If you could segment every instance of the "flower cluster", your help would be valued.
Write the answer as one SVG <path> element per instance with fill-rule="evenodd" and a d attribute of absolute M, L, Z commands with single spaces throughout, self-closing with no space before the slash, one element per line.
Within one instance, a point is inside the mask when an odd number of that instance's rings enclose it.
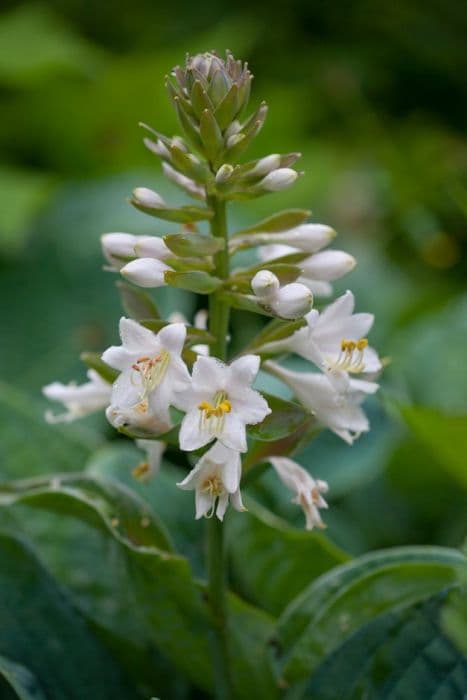
<path fill-rule="evenodd" d="M 355 259 L 341 250 L 325 249 L 337 234 L 328 226 L 308 222 L 309 211 L 294 209 L 280 212 L 228 237 L 226 211 L 228 202 L 254 198 L 290 187 L 300 174 L 291 167 L 300 154 L 272 154 L 252 161 L 237 162 L 266 121 L 267 107 L 263 102 L 254 114 L 246 117 L 252 76 L 247 67 L 227 53 L 225 60 L 209 52 L 188 58 L 184 68 L 175 68 L 167 85 L 184 135 L 169 138 L 144 125 L 150 135 L 143 140 L 148 150 L 161 159 L 164 175 L 198 203 L 176 207 L 167 204 L 157 192 L 137 186 L 130 201 L 140 211 L 177 225 L 178 229 L 162 237 L 113 232 L 102 235 L 102 250 L 109 270 L 126 280 L 119 282 L 128 316 L 120 319 L 120 345 L 107 348 L 100 358 L 90 358 L 89 381 L 81 386 L 53 383 L 43 389 L 46 396 L 65 405 L 66 412 L 57 416 L 47 413 L 48 421 L 72 420 L 102 408 L 113 427 L 130 437 L 147 453 L 147 460 L 133 470 L 137 478 L 146 479 L 157 472 L 167 443 L 183 452 L 189 471 L 178 487 L 195 491 L 196 518 L 215 515 L 222 521 L 229 502 L 238 511 L 244 510 L 240 488 L 243 471 L 242 458 L 262 437 L 261 426 L 266 426 L 275 405 L 253 387 L 260 369 L 275 376 L 288 386 L 302 410 L 302 419 L 289 427 L 286 454 L 283 441 L 268 438 L 267 459 L 305 514 L 307 528 L 324 527 L 318 509 L 328 507 L 323 497 L 328 487 L 287 456 L 320 428 L 328 428 L 349 444 L 370 427 L 360 403 L 376 391 L 381 362 L 366 338 L 374 320 L 372 314 L 354 312 L 355 298 L 350 290 L 322 309 L 313 308 L 316 299 L 332 295 L 332 282 L 353 270 Z M 208 296 L 209 312 L 200 312 L 192 325 L 177 311 L 165 320 L 159 317 L 155 301 L 146 290 L 168 285 Z M 232 307 L 265 316 L 270 321 L 244 351 L 229 360 L 229 312 Z M 310 364 L 309 370 L 298 372 L 283 366 L 282 357 L 294 353 Z M 236 256 L 241 250 L 243 261 L 250 255 L 250 267 L 239 267 Z M 247 469 L 254 470 L 257 463 L 249 459 Z"/>

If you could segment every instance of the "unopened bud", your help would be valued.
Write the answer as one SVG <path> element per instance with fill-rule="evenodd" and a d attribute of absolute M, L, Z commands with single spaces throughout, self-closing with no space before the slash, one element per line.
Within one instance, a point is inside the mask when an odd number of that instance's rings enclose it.
<path fill-rule="evenodd" d="M 257 176 L 261 176 L 269 174 L 272 171 L 279 169 L 281 164 L 281 156 L 278 154 L 271 154 L 271 155 L 264 157 L 257 161 L 256 165 L 249 171 L 247 173 L 248 176 L 254 175 Z"/>
<path fill-rule="evenodd" d="M 101 236 L 101 244 L 103 253 L 108 262 L 112 264 L 116 270 L 125 264 L 124 259 L 135 257 L 135 252 L 134 247 L 138 237 L 128 233 L 113 232 L 115 233 L 107 233 Z"/>
<path fill-rule="evenodd" d="M 295 170 L 288 168 L 280 168 L 271 172 L 267 175 L 258 183 L 258 187 L 265 190 L 273 192 L 276 191 L 280 191 L 289 187 L 294 183 L 298 176 L 298 174 Z"/>
<path fill-rule="evenodd" d="M 166 208 L 166 203 L 158 193 L 150 189 L 143 187 L 139 187 L 133 190 L 133 197 L 136 203 L 144 208 L 153 209 Z"/>
<path fill-rule="evenodd" d="M 166 160 L 170 160 L 171 156 L 170 152 L 163 142 L 159 138 L 156 142 L 148 138 L 144 138 L 143 141 L 144 145 L 151 151 L 157 155 L 161 158 Z"/>
<path fill-rule="evenodd" d="M 223 164 L 217 171 L 215 178 L 216 184 L 221 184 L 225 182 L 230 178 L 232 174 L 234 169 L 232 165 L 228 164 Z"/>
<path fill-rule="evenodd" d="M 356 266 L 356 261 L 354 257 L 342 251 L 335 250 L 321 251 L 300 263 L 303 271 L 303 277 L 316 280 L 331 281 L 338 279 L 351 271 Z"/>
<path fill-rule="evenodd" d="M 134 248 L 135 253 L 138 258 L 154 258 L 160 260 L 164 260 L 169 257 L 173 257 L 173 253 L 167 246 L 162 238 L 155 236 L 138 236 Z"/>
<path fill-rule="evenodd" d="M 154 288 L 166 285 L 164 274 L 167 271 L 171 270 L 171 268 L 159 260 L 152 258 L 138 258 L 125 265 L 120 271 L 123 276 L 130 281 L 139 286 L 147 288 Z"/>
<path fill-rule="evenodd" d="M 268 270 L 260 270 L 253 278 L 250 284 L 255 295 L 263 299 L 273 296 L 277 293 L 280 287 L 279 278 Z"/>
<path fill-rule="evenodd" d="M 272 309 L 282 318 L 290 319 L 294 319 L 302 317 L 311 310 L 313 303 L 313 296 L 310 290 L 303 284 L 297 282 L 286 285 L 279 289 L 275 297 L 270 304 Z"/>
<path fill-rule="evenodd" d="M 184 190 L 193 197 L 204 199 L 206 195 L 205 188 L 197 184 L 190 178 L 175 170 L 172 166 L 165 162 L 162 162 L 162 168 L 164 173 L 168 179 L 169 179 Z"/>

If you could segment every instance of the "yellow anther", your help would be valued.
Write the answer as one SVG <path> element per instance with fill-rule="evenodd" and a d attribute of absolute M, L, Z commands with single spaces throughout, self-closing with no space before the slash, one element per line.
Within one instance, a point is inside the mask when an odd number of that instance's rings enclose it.
<path fill-rule="evenodd" d="M 368 345 L 368 340 L 365 338 L 361 338 L 357 343 L 357 349 L 360 351 L 364 350 Z"/>
<path fill-rule="evenodd" d="M 212 496 L 219 496 L 223 493 L 224 489 L 223 484 L 221 480 L 217 475 L 213 475 L 204 482 L 202 486 L 202 490 L 209 493 Z"/>
<path fill-rule="evenodd" d="M 132 470 L 132 474 L 134 478 L 138 480 L 140 479 L 144 479 L 150 472 L 150 466 L 147 462 L 143 462 L 139 464 Z"/>
<path fill-rule="evenodd" d="M 198 406 L 198 410 L 204 411 L 206 418 L 210 418 L 213 416 L 218 417 L 222 417 L 225 413 L 229 413 L 231 410 L 231 403 L 226 399 L 224 399 L 214 405 L 206 401 L 201 402 Z"/>

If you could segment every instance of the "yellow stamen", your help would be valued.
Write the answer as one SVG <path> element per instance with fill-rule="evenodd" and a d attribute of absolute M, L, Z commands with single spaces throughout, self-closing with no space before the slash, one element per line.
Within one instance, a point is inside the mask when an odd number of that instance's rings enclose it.
<path fill-rule="evenodd" d="M 365 368 L 363 360 L 363 355 L 364 351 L 368 346 L 368 341 L 366 338 L 362 338 L 357 341 L 342 339 L 340 346 L 341 351 L 336 360 L 329 365 L 330 369 L 336 369 L 356 373 L 362 372 Z"/>

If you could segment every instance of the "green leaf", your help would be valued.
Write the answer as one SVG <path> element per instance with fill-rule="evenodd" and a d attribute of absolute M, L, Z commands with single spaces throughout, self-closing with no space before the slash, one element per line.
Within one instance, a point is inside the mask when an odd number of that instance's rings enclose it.
<path fill-rule="evenodd" d="M 213 217 L 213 212 L 206 208 L 187 205 L 177 208 L 166 208 L 158 207 L 151 208 L 143 206 L 134 199 L 132 197 L 129 202 L 137 209 L 142 212 L 161 219 L 174 222 L 183 223 L 191 223 L 195 221 L 207 220 Z"/>
<path fill-rule="evenodd" d="M 212 236 L 195 233 L 189 233 L 185 234 L 172 234 L 164 236 L 163 240 L 171 251 L 176 255 L 183 257 L 202 257 L 208 255 L 212 255 L 223 249 L 225 244 L 222 238 L 216 238 Z"/>
<path fill-rule="evenodd" d="M 204 586 L 194 581 L 185 559 L 151 544 L 149 537 L 143 542 L 141 531 L 147 529 L 148 503 L 140 512 L 117 509 L 123 493 L 125 502 L 140 503 L 137 497 L 130 498 L 126 489 L 115 484 L 98 481 L 98 498 L 83 497 L 81 489 L 96 481 L 85 477 L 76 477 L 76 487 L 68 488 L 68 481 L 26 482 L 10 485 L 0 491 L 0 505 L 24 504 L 58 513 L 63 523 L 69 523 L 65 515 L 69 515 L 83 526 L 74 536 L 71 528 L 61 540 L 61 531 L 56 536 L 61 545 L 62 565 L 59 556 L 48 557 L 48 562 L 54 562 L 54 572 L 78 597 L 80 605 L 105 639 L 112 638 L 112 648 L 126 668 L 134 673 L 138 660 L 134 660 L 135 653 L 139 658 L 139 667 L 144 681 L 152 678 L 154 662 L 154 645 L 199 687 L 209 691 L 212 685 L 212 672 L 208 643 L 209 625 Z M 240 700 L 249 700 L 251 688 L 247 679 L 254 678 L 263 697 L 277 699 L 277 687 L 267 660 L 267 642 L 273 631 L 272 618 L 231 596 L 229 600 L 230 614 L 229 644 L 232 661 L 235 695 Z M 42 552 L 50 551 L 50 536 L 46 536 L 44 544 L 36 537 L 36 544 Z M 117 505 L 110 496 L 111 491 L 119 496 Z M 102 487 L 110 498 L 102 502 Z M 161 537 L 153 533 L 152 538 Z"/>
<path fill-rule="evenodd" d="M 137 697 L 127 683 L 115 662 L 105 648 L 99 643 L 82 617 L 76 610 L 67 595 L 58 586 L 22 541 L 4 533 L 0 533 L 0 557 L 9 564 L 0 568 L 0 652 L 17 666 L 8 669 L 3 662 L 3 672 L 13 677 L 17 687 L 32 681 L 16 664 L 23 666 L 36 678 L 44 697 L 54 700 L 81 700 L 85 697 L 113 700 Z M 32 685 L 31 694 L 22 694 L 23 698 L 41 698 L 41 691 L 35 692 Z"/>
<path fill-rule="evenodd" d="M 222 281 L 218 278 L 214 277 L 203 271 L 180 272 L 169 271 L 165 272 L 166 284 L 200 294 L 209 294 L 217 289 L 222 285 Z"/>
<path fill-rule="evenodd" d="M 404 699 L 439 698 L 445 700 L 460 700 L 464 695 L 467 685 L 467 660 L 442 633 L 438 623 L 440 608 L 446 596 L 443 592 L 413 606 L 396 609 L 379 617 L 367 624 L 343 643 L 320 664 L 307 686 L 303 698 L 325 700 L 359 700 L 363 698 L 397 698 Z"/>
<path fill-rule="evenodd" d="M 200 137 L 199 131 L 192 117 L 187 113 L 189 109 L 191 109 L 190 105 L 178 95 L 173 98 L 174 104 L 180 124 L 187 139 L 195 149 L 202 153 L 203 153 L 203 143 Z"/>
<path fill-rule="evenodd" d="M 436 547 L 406 547 L 385 550 L 366 555 L 333 570 L 317 579 L 285 610 L 278 623 L 277 650 L 276 660 L 278 672 L 288 683 L 308 679 L 326 656 L 336 650 L 343 641 L 378 616 L 395 608 L 412 605 L 438 592 L 453 582 L 457 568 L 463 561 L 462 554 L 454 550 Z"/>
<path fill-rule="evenodd" d="M 323 534 L 296 529 L 261 506 L 248 499 L 248 512 L 240 514 L 232 513 L 228 520 L 228 550 L 235 582 L 237 586 L 247 599 L 274 614 L 278 614 L 313 580 L 330 569 L 345 561 L 349 558 L 328 540 Z"/>
<path fill-rule="evenodd" d="M 195 115 L 199 118 L 205 109 L 212 110 L 213 106 L 211 101 L 207 93 L 199 80 L 195 80 L 190 94 L 191 102 Z"/>
<path fill-rule="evenodd" d="M 266 218 L 254 225 L 236 232 L 232 237 L 233 239 L 238 236 L 242 236 L 247 234 L 267 232 L 271 233 L 284 231 L 295 227 L 303 223 L 311 215 L 311 211 L 299 209 L 290 209 L 278 213 Z"/>
<path fill-rule="evenodd" d="M 458 578 L 459 588 L 450 595 L 444 608 L 442 614 L 442 623 L 446 633 L 462 652 L 467 655 L 467 558 L 458 572 Z M 464 546 L 464 553 L 467 553 L 467 546 Z"/>
<path fill-rule="evenodd" d="M 46 700 L 45 696 L 33 674 L 28 669 L 21 665 L 12 661 L 4 656 L 0 656 L 0 675 L 8 683 L 11 688 L 15 690 L 17 697 L 21 700 Z"/>
<path fill-rule="evenodd" d="M 453 477 L 462 485 L 467 488 L 467 468 L 465 457 L 467 450 L 467 415 L 447 415 L 433 408 L 417 406 L 406 406 L 401 408 L 404 419 L 417 437 L 432 453 Z"/>
<path fill-rule="evenodd" d="M 150 295 L 139 288 L 120 280 L 115 283 L 120 293 L 123 309 L 130 318 L 139 321 L 143 319 L 161 318 L 156 304 Z"/>
<path fill-rule="evenodd" d="M 275 315 L 258 302 L 254 296 L 231 292 L 223 292 L 220 296 L 221 299 L 227 302 L 234 308 L 271 317 Z"/>
<path fill-rule="evenodd" d="M 272 412 L 259 424 L 250 426 L 247 433 L 254 439 L 261 441 L 276 441 L 286 437 L 297 431 L 310 417 L 310 413 L 298 404 L 263 392 L 263 396 L 266 400 Z"/>

